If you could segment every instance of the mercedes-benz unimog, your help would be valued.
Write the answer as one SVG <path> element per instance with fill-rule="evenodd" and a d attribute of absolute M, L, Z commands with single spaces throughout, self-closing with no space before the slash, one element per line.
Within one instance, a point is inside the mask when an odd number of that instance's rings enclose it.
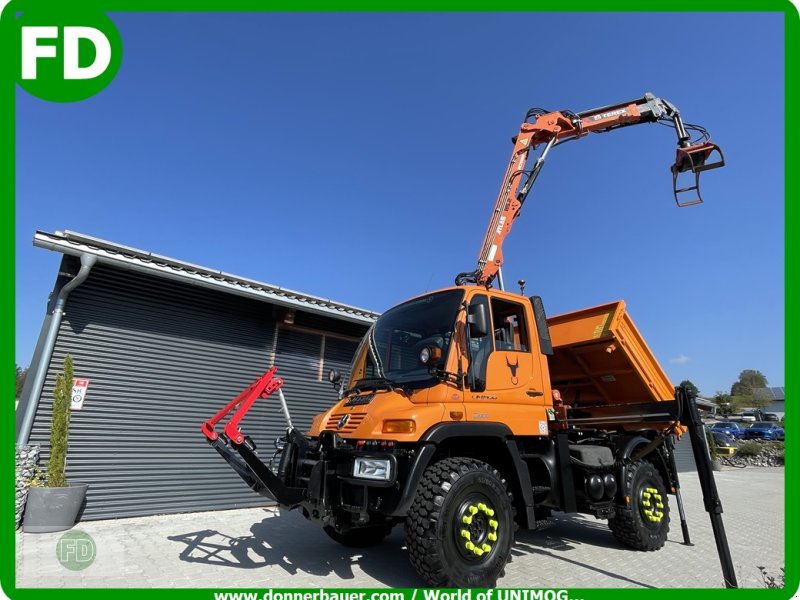
<path fill-rule="evenodd" d="M 304 432 L 289 426 L 272 460 L 260 457 L 253 441 L 240 430 L 241 419 L 256 400 L 278 390 L 285 412 L 287 408 L 273 367 L 201 427 L 208 440 L 254 490 L 320 524 L 330 537 L 345 545 L 363 547 L 380 543 L 396 525 L 405 525 L 409 558 L 424 582 L 429 586 L 480 587 L 493 586 L 510 559 L 516 529 L 541 527 L 553 511 L 590 514 L 607 521 L 617 540 L 638 550 L 651 551 L 664 546 L 671 518 L 668 495 L 679 494 L 670 436 L 681 433 L 676 392 L 619 301 L 547 319 L 541 299 L 491 287 L 502 266 L 501 246 L 550 150 L 556 143 L 637 123 L 664 122 L 676 128 L 679 154 L 672 168 L 676 202 L 680 205 L 699 203 L 699 172 L 723 165 L 722 154 L 701 127 L 684 124 L 674 105 L 648 94 L 640 99 L 579 113 L 531 109 L 519 131 L 475 271 L 458 275 L 455 286 L 414 298 L 383 313 L 359 343 L 348 378 L 330 374 L 340 399 Z M 529 151 L 544 146 L 531 171 L 524 170 Z M 695 177 L 687 188 L 677 186 L 681 172 Z M 691 144 L 686 129 L 701 133 L 702 141 Z M 230 412 L 232 416 L 220 433 L 214 428 Z"/>

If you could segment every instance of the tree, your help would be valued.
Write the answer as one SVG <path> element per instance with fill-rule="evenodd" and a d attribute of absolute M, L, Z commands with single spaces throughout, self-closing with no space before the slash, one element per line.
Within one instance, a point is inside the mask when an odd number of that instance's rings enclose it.
<path fill-rule="evenodd" d="M 68 447 L 71 396 L 73 380 L 73 361 L 71 355 L 66 355 L 64 361 L 63 372 L 57 374 L 53 393 L 52 420 L 50 436 L 50 455 L 47 466 L 47 487 L 66 487 L 67 483 L 65 475 L 66 458 Z"/>
<path fill-rule="evenodd" d="M 759 370 L 746 369 L 741 372 L 737 381 L 732 385 L 730 395 L 733 396 L 752 396 L 754 389 L 767 387 L 767 379 Z"/>
<path fill-rule="evenodd" d="M 695 397 L 699 397 L 700 395 L 699 389 L 688 379 L 683 381 L 679 384 L 680 386 L 686 388 L 690 395 L 692 395 Z"/>
<path fill-rule="evenodd" d="M 721 391 L 717 391 L 711 400 L 719 407 L 719 414 L 723 416 L 728 416 L 734 413 L 734 408 L 731 401 L 731 396 Z"/>
<path fill-rule="evenodd" d="M 771 400 L 768 395 L 756 389 L 750 398 L 751 406 L 756 409 L 763 411 L 771 404 Z M 760 387 L 766 387 L 765 385 Z"/>
<path fill-rule="evenodd" d="M 17 399 L 20 397 L 26 378 L 28 372 L 28 368 L 23 369 L 18 365 L 16 365 L 16 387 L 15 398 Z"/>

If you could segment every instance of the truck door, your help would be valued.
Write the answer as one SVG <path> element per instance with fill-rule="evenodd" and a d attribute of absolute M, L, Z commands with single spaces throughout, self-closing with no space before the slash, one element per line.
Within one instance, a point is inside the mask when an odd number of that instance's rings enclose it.
<path fill-rule="evenodd" d="M 465 395 L 468 420 L 525 423 L 526 433 L 539 434 L 542 427 L 546 434 L 546 423 L 540 424 L 541 419 L 545 420 L 541 365 L 539 358 L 533 356 L 531 348 L 537 348 L 537 344 L 533 342 L 529 314 L 525 303 L 479 294 L 473 297 L 471 304 L 484 303 L 491 322 L 488 335 L 480 338 L 470 337 L 468 383 L 469 389 Z M 538 409 L 532 411 L 535 405 Z"/>

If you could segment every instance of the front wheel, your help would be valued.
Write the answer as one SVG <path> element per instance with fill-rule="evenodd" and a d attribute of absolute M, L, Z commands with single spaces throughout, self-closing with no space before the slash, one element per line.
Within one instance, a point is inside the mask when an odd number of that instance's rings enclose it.
<path fill-rule="evenodd" d="M 629 500 L 627 506 L 617 506 L 615 517 L 609 519 L 609 526 L 614 536 L 625 545 L 640 550 L 649 551 L 658 550 L 665 544 L 669 529 L 669 507 L 666 488 L 659 473 L 653 464 L 647 461 L 640 461 L 627 466 L 623 493 Z"/>
<path fill-rule="evenodd" d="M 411 562 L 425 583 L 432 587 L 493 587 L 509 561 L 515 530 L 512 498 L 505 481 L 497 470 L 485 463 L 471 458 L 447 458 L 432 465 L 425 471 L 408 514 L 406 524 L 406 540 Z"/>

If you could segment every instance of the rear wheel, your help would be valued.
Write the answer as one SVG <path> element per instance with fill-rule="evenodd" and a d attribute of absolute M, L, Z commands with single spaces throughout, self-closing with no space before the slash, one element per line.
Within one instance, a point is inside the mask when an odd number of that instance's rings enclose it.
<path fill-rule="evenodd" d="M 375 526 L 351 529 L 341 533 L 331 526 L 326 526 L 322 528 L 328 536 L 339 543 L 345 546 L 357 548 L 371 547 L 380 544 L 391 533 L 392 525 Z"/>
<path fill-rule="evenodd" d="M 660 549 L 666 541 L 669 529 L 669 507 L 666 488 L 658 471 L 652 463 L 645 461 L 640 461 L 628 466 L 624 484 L 624 494 L 630 500 L 626 507 L 618 506 L 615 517 L 609 520 L 609 527 L 616 538 L 624 544 L 638 550 L 651 551 Z"/>
<path fill-rule="evenodd" d="M 497 470 L 485 463 L 471 458 L 449 458 L 434 464 L 425 471 L 406 521 L 407 546 L 412 564 L 426 584 L 433 587 L 492 587 L 502 574 L 509 559 L 515 530 L 512 500 L 505 481 Z"/>

